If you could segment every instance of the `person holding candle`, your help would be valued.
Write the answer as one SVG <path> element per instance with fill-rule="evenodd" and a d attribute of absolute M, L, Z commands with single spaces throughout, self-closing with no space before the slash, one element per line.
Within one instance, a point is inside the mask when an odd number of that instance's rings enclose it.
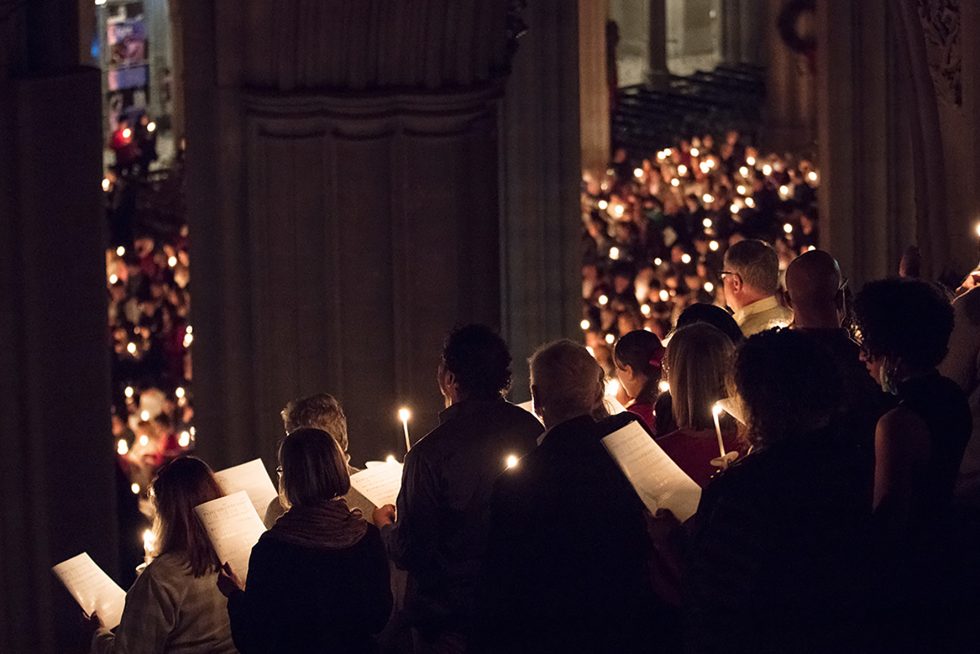
<path fill-rule="evenodd" d="M 91 650 L 92 654 L 124 654 L 202 651 L 230 654 L 236 652 L 232 639 L 225 602 L 216 585 L 219 563 L 203 528 L 194 514 L 194 506 L 222 496 L 210 468 L 202 460 L 192 457 L 180 457 L 163 466 L 153 481 L 151 494 L 156 510 L 152 539 L 156 544 L 156 553 L 128 592 L 121 622 L 114 633 L 102 627 L 95 615 L 91 620 L 99 626 L 93 638 Z"/>
<path fill-rule="evenodd" d="M 465 652 L 468 632 L 474 616 L 474 593 L 487 539 L 489 500 L 494 481 L 506 469 L 509 456 L 522 457 L 534 448 L 543 427 L 530 413 L 506 401 L 503 396 L 511 382 L 511 357 L 505 341 L 487 325 L 472 324 L 455 329 L 446 338 L 436 377 L 447 408 L 439 416 L 441 425 L 413 444 L 405 459 L 402 485 L 396 508 L 390 505 L 375 510 L 373 518 L 381 530 L 391 560 L 408 574 L 404 613 L 415 633 L 415 652 Z"/>
<path fill-rule="evenodd" d="M 236 647 L 244 654 L 272 652 L 341 652 L 353 654 L 378 651 L 373 635 L 379 633 L 388 621 L 392 603 L 388 563 L 378 529 L 366 521 L 359 511 L 350 509 L 343 497 L 351 487 L 346 458 L 336 440 L 322 430 L 303 428 L 288 434 L 279 447 L 280 476 L 279 490 L 288 509 L 251 549 L 246 587 L 226 563 L 218 579 L 218 588 L 228 597 L 227 610 Z"/>
<path fill-rule="evenodd" d="M 612 430 L 593 417 L 602 405 L 605 373 L 583 346 L 564 339 L 538 348 L 530 360 L 533 407 L 547 428 L 539 447 L 521 460 L 520 466 L 501 476 L 494 487 L 487 553 L 480 589 L 480 608 L 475 652 L 623 652 L 671 651 L 665 612 L 654 596 L 648 565 L 652 549 L 645 525 L 645 508 L 632 487 L 599 440 Z"/>
<path fill-rule="evenodd" d="M 841 441 L 849 437 L 837 421 L 844 400 L 840 372 L 832 355 L 819 343 L 804 333 L 791 330 L 770 330 L 750 338 L 735 351 L 731 393 L 738 395 L 747 416 L 746 434 L 753 449 L 705 487 L 697 513 L 689 520 L 690 542 L 683 588 L 688 652 L 814 652 L 869 651 L 859 639 L 866 625 L 868 592 L 867 550 L 870 507 L 866 501 L 866 485 L 856 481 L 850 457 L 838 457 Z"/>
<path fill-rule="evenodd" d="M 667 346 L 664 364 L 671 395 L 671 411 L 678 429 L 657 439 L 658 443 L 677 465 L 700 486 L 705 487 L 718 470 L 710 461 L 721 456 L 712 408 L 715 402 L 726 397 L 726 380 L 734 349 L 728 337 L 716 328 L 706 323 L 696 323 L 680 328 L 674 333 Z M 734 423 L 726 416 L 717 416 L 725 452 L 736 452 L 744 449 L 739 442 Z"/>
<path fill-rule="evenodd" d="M 623 389 L 631 401 L 627 407 L 629 411 L 638 415 L 650 429 L 654 430 L 654 405 L 660 393 L 659 386 L 661 376 L 664 348 L 657 336 L 644 330 L 637 330 L 624 334 L 615 345 L 614 360 L 617 376 Z"/>
<path fill-rule="evenodd" d="M 734 310 L 734 318 L 746 337 L 776 326 L 787 326 L 792 320 L 792 312 L 780 304 L 776 296 L 779 289 L 779 268 L 777 254 L 771 246 L 760 240 L 748 239 L 734 244 L 726 252 L 724 258 L 724 269 L 721 273 L 727 305 Z"/>

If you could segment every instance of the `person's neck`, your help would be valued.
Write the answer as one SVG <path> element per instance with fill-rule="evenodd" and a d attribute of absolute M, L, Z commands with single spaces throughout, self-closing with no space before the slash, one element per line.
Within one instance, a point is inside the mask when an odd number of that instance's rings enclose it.
<path fill-rule="evenodd" d="M 563 413 L 561 414 L 552 414 L 545 410 L 542 416 L 542 420 L 546 429 L 549 430 L 561 424 L 570 420 L 590 415 L 587 410 L 583 411 Z"/>
<path fill-rule="evenodd" d="M 836 308 L 809 310 L 803 307 L 799 307 L 794 304 L 794 312 L 793 327 L 799 329 L 840 329 L 840 320 Z"/>
<path fill-rule="evenodd" d="M 772 294 L 767 294 L 755 289 L 745 289 L 740 299 L 740 305 L 737 310 L 743 310 L 756 303 L 772 296 Z"/>

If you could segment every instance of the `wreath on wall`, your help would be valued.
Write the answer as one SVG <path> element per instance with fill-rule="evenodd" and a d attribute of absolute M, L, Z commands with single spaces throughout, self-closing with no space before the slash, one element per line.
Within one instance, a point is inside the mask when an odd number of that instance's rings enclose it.
<path fill-rule="evenodd" d="M 816 48 L 816 37 L 811 29 L 808 33 L 800 31 L 801 23 L 815 25 L 816 19 L 816 0 L 789 0 L 783 6 L 777 18 L 777 30 L 782 40 L 792 51 L 804 55 L 812 55 Z"/>

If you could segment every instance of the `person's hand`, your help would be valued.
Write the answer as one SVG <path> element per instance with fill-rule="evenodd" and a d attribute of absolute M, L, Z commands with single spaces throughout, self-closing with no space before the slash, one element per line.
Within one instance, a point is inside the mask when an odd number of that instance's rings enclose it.
<path fill-rule="evenodd" d="M 372 521 L 379 529 L 385 526 L 393 524 L 395 522 L 396 510 L 395 505 L 387 504 L 374 510 L 372 517 Z"/>
<path fill-rule="evenodd" d="M 90 638 L 93 634 L 104 626 L 101 621 L 96 612 L 94 612 L 89 616 L 82 615 L 83 633 Z"/>
<path fill-rule="evenodd" d="M 226 597 L 230 597 L 233 593 L 244 590 L 244 585 L 227 561 L 222 566 L 219 572 L 217 582 L 217 586 L 220 592 Z"/>

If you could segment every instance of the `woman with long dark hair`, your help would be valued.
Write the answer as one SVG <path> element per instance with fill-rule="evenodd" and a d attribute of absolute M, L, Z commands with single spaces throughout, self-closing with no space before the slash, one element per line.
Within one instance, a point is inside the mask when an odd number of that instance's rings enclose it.
<path fill-rule="evenodd" d="M 626 408 L 631 412 L 639 415 L 650 429 L 654 430 L 654 405 L 660 392 L 658 387 L 661 377 L 664 348 L 656 334 L 643 330 L 636 330 L 628 333 L 621 337 L 615 346 L 614 359 L 618 378 L 626 395 L 632 400 Z"/>
<path fill-rule="evenodd" d="M 104 628 L 98 629 L 93 639 L 92 654 L 172 653 L 183 652 L 234 653 L 225 600 L 216 587 L 219 564 L 204 530 L 194 512 L 194 507 L 223 495 L 207 463 L 193 457 L 181 457 L 161 467 L 149 491 L 157 510 L 154 525 L 158 552 L 127 593 L 125 607 L 120 624 L 114 633 Z"/>

